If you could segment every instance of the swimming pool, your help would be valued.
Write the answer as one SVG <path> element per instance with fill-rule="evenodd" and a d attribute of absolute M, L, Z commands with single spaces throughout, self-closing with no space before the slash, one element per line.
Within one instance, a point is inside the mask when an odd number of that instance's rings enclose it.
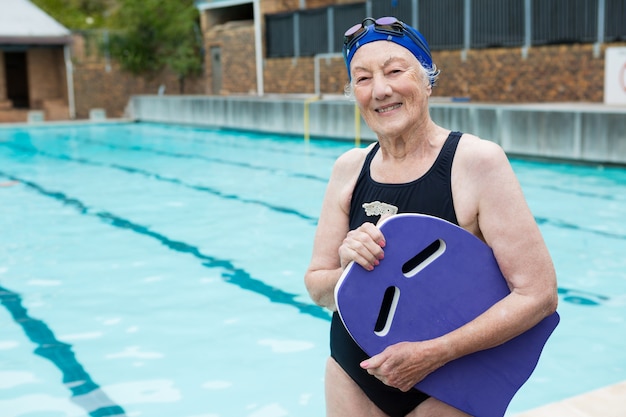
<path fill-rule="evenodd" d="M 328 351 L 329 314 L 310 302 L 302 278 L 310 256 L 312 240 L 324 190 L 335 158 L 352 144 L 317 140 L 308 144 L 297 138 L 154 124 L 109 124 L 0 129 L 0 226 L 0 408 L 3 416 L 65 416 L 304 417 L 324 415 L 323 370 Z M 547 345 L 536 371 L 509 407 L 508 415 L 626 379 L 626 258 L 626 169 L 516 161 L 512 162 L 555 261 L 559 278 L 561 323 Z"/>

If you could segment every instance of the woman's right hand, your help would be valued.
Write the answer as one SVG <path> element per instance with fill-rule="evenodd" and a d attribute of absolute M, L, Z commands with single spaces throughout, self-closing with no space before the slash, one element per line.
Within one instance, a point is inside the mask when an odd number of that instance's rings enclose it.
<path fill-rule="evenodd" d="M 367 270 L 373 270 L 384 257 L 385 238 L 379 228 L 372 223 L 366 222 L 356 229 L 349 231 L 339 248 L 339 256 L 342 269 L 345 269 L 352 260 Z"/>

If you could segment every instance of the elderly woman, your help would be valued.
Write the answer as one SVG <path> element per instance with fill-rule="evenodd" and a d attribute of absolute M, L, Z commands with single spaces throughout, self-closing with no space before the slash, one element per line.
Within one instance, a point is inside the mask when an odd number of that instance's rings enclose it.
<path fill-rule="evenodd" d="M 334 311 L 330 333 L 331 354 L 325 371 L 327 417 L 402 416 L 464 416 L 468 415 L 415 389 L 414 385 L 445 364 L 462 356 L 499 345 L 524 332 L 555 311 L 557 303 L 555 271 L 548 251 L 505 154 L 498 145 L 469 134 L 451 131 L 434 123 L 429 114 L 428 101 L 438 74 L 426 42 L 418 31 L 394 18 L 368 19 L 346 31 L 344 54 L 350 80 L 347 90 L 353 95 L 365 121 L 377 135 L 378 141 L 365 149 L 353 149 L 340 156 L 334 166 L 324 199 L 310 264 L 305 276 L 305 283 L 312 299 L 319 305 Z M 436 216 L 457 224 L 490 246 L 512 292 L 471 322 L 438 338 L 420 342 L 403 342 L 391 346 L 371 358 L 353 341 L 336 312 L 334 289 L 344 269 L 352 261 L 371 271 L 384 259 L 385 237 L 376 226 L 379 217 L 367 216 L 362 204 L 378 201 L 397 207 L 399 212 L 413 212 Z"/>

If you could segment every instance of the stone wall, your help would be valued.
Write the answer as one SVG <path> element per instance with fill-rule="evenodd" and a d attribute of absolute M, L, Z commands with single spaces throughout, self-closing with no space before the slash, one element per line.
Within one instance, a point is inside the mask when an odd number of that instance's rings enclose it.
<path fill-rule="evenodd" d="M 148 77 L 138 77 L 121 70 L 117 64 L 112 63 L 109 69 L 102 63 L 92 64 L 79 64 L 74 66 L 74 81 L 76 118 L 81 119 L 88 118 L 91 109 L 100 108 L 105 110 L 107 117 L 119 118 L 124 116 L 125 108 L 131 96 L 139 94 L 158 94 L 161 86 L 164 86 L 164 94 L 181 94 L 180 82 L 175 75 L 165 72 Z M 204 94 L 204 80 L 200 79 L 185 79 L 184 94 Z"/>
<path fill-rule="evenodd" d="M 206 94 L 226 95 L 234 93 L 256 94 L 257 89 L 255 59 L 255 45 L 253 25 L 252 20 L 242 22 L 233 22 L 217 26 L 205 38 L 205 66 L 206 70 L 205 89 Z M 212 84 L 213 71 L 210 50 L 217 47 L 221 50 L 222 91 L 213 91 Z"/>
<path fill-rule="evenodd" d="M 43 109 L 45 103 L 50 100 L 65 102 L 67 108 L 67 83 L 63 47 L 58 48 L 35 48 L 29 49 L 27 54 L 29 91 L 31 108 L 38 109 Z"/>
<path fill-rule="evenodd" d="M 594 56 L 594 44 L 572 44 L 531 47 L 525 55 L 521 48 L 495 48 L 470 50 L 465 54 L 461 51 L 433 51 L 433 59 L 441 71 L 441 76 L 433 94 L 445 97 L 465 97 L 475 102 L 529 103 L 538 102 L 602 102 L 604 81 L 604 52 L 607 47 L 621 44 L 606 44 L 601 46 L 599 56 Z M 224 30 L 218 26 L 207 34 L 207 46 L 219 44 L 222 50 L 223 60 L 222 81 L 223 89 L 222 94 L 249 93 L 256 88 L 253 23 L 240 24 L 235 31 Z M 315 92 L 314 61 L 312 57 L 266 59 L 264 63 L 264 93 L 269 94 L 311 94 Z M 346 70 L 341 55 L 330 59 L 320 58 L 320 90 L 322 94 L 342 94 L 347 80 Z M 211 85 L 210 63 L 207 63 L 207 86 Z M 231 54 L 239 57 L 229 60 Z M 214 93 L 207 87 L 207 93 Z"/>
<path fill-rule="evenodd" d="M 264 0 L 260 2 L 261 12 L 263 15 L 267 14 L 271 14 L 278 13 L 295 10 L 299 9 L 299 0 Z"/>
<path fill-rule="evenodd" d="M 567 45 L 532 47 L 524 58 L 521 48 L 498 48 L 475 50 L 470 50 L 464 61 L 460 51 L 442 51 L 433 53 L 433 57 L 441 72 L 440 81 L 435 91 L 436 95 L 469 97 L 472 101 L 485 102 L 509 102 L 518 103 L 541 102 L 602 102 L 604 83 L 604 51 L 608 45 L 602 46 L 600 55 L 595 58 L 592 43 Z"/>
<path fill-rule="evenodd" d="M 261 10 L 262 14 L 270 14 L 298 10 L 300 7 L 300 0 L 261 0 Z M 335 5 L 358 3 L 362 3 L 362 0 L 306 0 L 306 9 L 313 9 Z"/>
<path fill-rule="evenodd" d="M 143 94 L 157 94 L 162 85 L 164 89 L 164 94 L 181 94 L 181 85 L 176 75 L 166 71 L 148 76 L 135 76 L 120 69 L 119 64 L 108 60 L 100 53 L 94 40 L 90 44 L 85 36 L 75 35 L 72 47 L 72 57 L 74 69 L 74 82 L 76 117 L 80 119 L 88 118 L 91 109 L 100 108 L 105 110 L 107 117 L 123 117 L 126 105 L 132 95 Z M 184 94 L 205 94 L 204 76 L 191 79 L 186 79 L 184 83 Z"/>

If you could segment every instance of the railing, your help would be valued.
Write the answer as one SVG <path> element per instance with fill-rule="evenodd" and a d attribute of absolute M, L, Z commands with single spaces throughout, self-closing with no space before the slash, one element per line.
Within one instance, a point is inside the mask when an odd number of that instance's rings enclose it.
<path fill-rule="evenodd" d="M 526 48 L 537 45 L 568 43 L 602 43 L 626 40 L 626 2 L 622 0 L 394 0 L 369 0 L 365 2 L 331 6 L 326 8 L 298 10 L 294 12 L 266 15 L 266 45 L 267 57 L 298 57 L 341 52 L 344 31 L 353 24 L 359 22 L 368 15 L 376 17 L 388 15 L 395 16 L 417 28 L 423 33 L 433 50 L 442 50 L 518 46 Z"/>
<path fill-rule="evenodd" d="M 303 124 L 304 134 L 304 141 L 308 144 L 310 137 L 310 104 L 315 101 L 320 100 L 320 96 L 316 94 L 316 96 L 305 99 L 304 104 Z"/>

